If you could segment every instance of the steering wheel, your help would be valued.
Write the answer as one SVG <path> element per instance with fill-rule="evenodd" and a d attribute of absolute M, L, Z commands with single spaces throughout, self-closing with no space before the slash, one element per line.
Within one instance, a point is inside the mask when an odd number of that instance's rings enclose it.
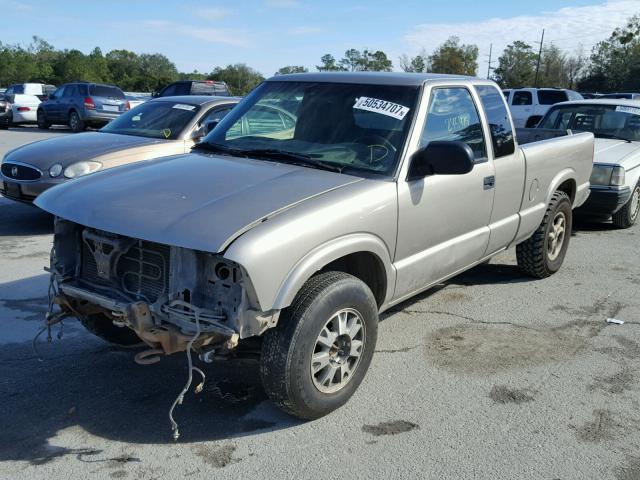
<path fill-rule="evenodd" d="M 366 145 L 370 152 L 369 163 L 373 165 L 378 164 L 388 157 L 390 151 L 397 154 L 397 149 L 388 139 L 376 134 L 365 134 L 355 139 L 353 143 L 360 143 Z M 375 150 L 379 149 L 379 153 L 377 156 Z"/>

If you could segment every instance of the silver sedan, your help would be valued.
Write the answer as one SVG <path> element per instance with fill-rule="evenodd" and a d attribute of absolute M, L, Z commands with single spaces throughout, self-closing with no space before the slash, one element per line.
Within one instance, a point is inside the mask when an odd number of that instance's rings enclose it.
<path fill-rule="evenodd" d="M 124 114 L 98 131 L 83 133 L 71 136 L 61 136 L 25 145 L 7 153 L 0 166 L 0 194 L 10 199 L 31 204 L 39 194 L 54 186 L 91 173 L 125 164 L 172 155 L 186 153 L 241 100 L 233 97 L 191 96 L 157 98 L 144 103 Z"/>

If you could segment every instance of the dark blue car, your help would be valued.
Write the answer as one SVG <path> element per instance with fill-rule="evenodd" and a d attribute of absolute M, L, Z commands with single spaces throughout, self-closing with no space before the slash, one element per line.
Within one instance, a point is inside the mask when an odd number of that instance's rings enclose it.
<path fill-rule="evenodd" d="M 116 118 L 122 113 L 130 109 L 129 104 L 122 90 L 117 86 L 83 82 L 76 82 L 63 85 L 50 95 L 48 100 L 39 104 L 37 112 L 37 123 L 39 128 L 46 129 L 53 125 L 68 125 L 75 132 L 80 132 L 91 126 L 102 126 Z"/>

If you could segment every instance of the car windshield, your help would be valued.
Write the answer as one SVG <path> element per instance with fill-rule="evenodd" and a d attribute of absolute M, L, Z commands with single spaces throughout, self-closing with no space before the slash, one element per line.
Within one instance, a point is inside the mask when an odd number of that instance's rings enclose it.
<path fill-rule="evenodd" d="M 214 150 L 261 159 L 285 162 L 354 174 L 393 175 L 414 113 L 419 88 L 410 86 L 351 84 L 310 82 L 268 81 L 262 84 L 224 118 L 221 122 L 203 141 L 197 148 Z"/>
<path fill-rule="evenodd" d="M 620 139 L 630 141 L 640 141 L 640 106 L 583 104 L 575 105 L 560 106 L 552 108 L 539 124 L 538 128 L 569 130 L 593 132 L 596 137 Z"/>
<path fill-rule="evenodd" d="M 194 117 L 199 108 L 198 106 L 189 104 L 165 101 L 155 101 L 144 103 L 120 116 L 102 128 L 101 131 L 111 133 L 162 139 L 177 139 Z"/>

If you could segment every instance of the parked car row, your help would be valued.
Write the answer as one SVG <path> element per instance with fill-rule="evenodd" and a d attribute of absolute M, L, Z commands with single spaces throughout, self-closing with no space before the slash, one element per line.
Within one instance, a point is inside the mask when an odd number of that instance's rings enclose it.
<path fill-rule="evenodd" d="M 55 86 L 38 83 L 23 83 L 9 86 L 2 95 L 4 105 L 4 109 L 0 114 L 0 129 L 7 129 L 13 125 L 29 123 L 35 123 L 37 110 L 40 103 L 48 98 L 48 96 L 55 88 Z"/>
<path fill-rule="evenodd" d="M 259 353 L 263 386 L 275 405 L 305 420 L 322 416 L 347 403 L 365 376 L 375 349 L 379 313 L 513 246 L 521 271 L 534 278 L 548 277 L 560 269 L 569 246 L 574 210 L 601 216 L 613 215 L 615 224 L 623 229 L 634 224 L 639 211 L 640 103 L 624 100 L 560 102 L 552 106 L 551 99 L 568 100 L 574 91 L 514 89 L 505 98 L 496 84 L 486 80 L 444 75 L 358 72 L 281 75 L 266 80 L 245 98 L 181 96 L 156 98 L 127 111 L 99 131 L 37 142 L 6 153 L 0 168 L 4 196 L 31 203 L 56 216 L 51 272 L 57 310 L 49 312 L 49 324 L 71 315 L 108 342 L 128 345 L 144 341 L 151 349 L 136 356 L 143 363 L 162 354 L 195 353 L 204 361 Z M 529 92 L 533 115 L 543 116 L 538 128 L 522 128 L 529 120 L 512 118 L 508 108 L 524 106 L 513 100 Z M 189 389 L 194 367 L 174 407 Z M 171 408 L 174 437 L 180 435 Z"/>
<path fill-rule="evenodd" d="M 37 123 L 39 128 L 46 129 L 53 125 L 68 125 L 73 132 L 82 132 L 88 127 L 101 127 L 131 108 L 141 104 L 153 97 L 188 95 L 209 96 L 232 96 L 225 82 L 216 81 L 179 81 L 168 85 L 153 95 L 134 93 L 126 94 L 118 86 L 86 82 L 71 82 L 58 87 L 37 83 L 16 84 L 9 86 L 0 98 L 0 128 L 7 129 L 15 125 Z"/>
<path fill-rule="evenodd" d="M 516 128 L 531 128 L 536 126 L 552 105 L 561 102 L 573 100 L 578 100 L 583 98 L 580 94 L 574 91 L 565 89 L 539 88 L 504 89 L 503 92 L 510 109 Z"/>

